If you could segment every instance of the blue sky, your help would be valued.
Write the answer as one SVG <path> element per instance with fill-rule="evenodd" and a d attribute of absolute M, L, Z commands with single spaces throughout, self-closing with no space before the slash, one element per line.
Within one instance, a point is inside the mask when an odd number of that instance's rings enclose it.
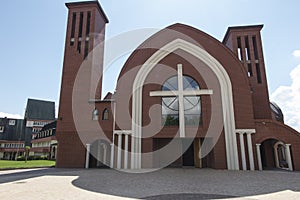
<path fill-rule="evenodd" d="M 106 39 L 110 38 L 124 32 L 142 28 L 163 28 L 171 24 L 180 22 L 193 26 L 213 36 L 218 39 L 222 40 L 228 26 L 260 24 L 264 24 L 262 35 L 269 87 L 270 96 L 282 107 L 290 107 L 284 112 L 300 109 L 296 101 L 300 91 L 298 82 L 289 75 L 293 70 L 297 72 L 297 67 L 300 63 L 300 57 L 295 50 L 300 50 L 300 28 L 298 15 L 300 6 L 300 1 L 283 1 L 275 0 L 271 1 L 245 0 L 210 1 L 196 0 L 153 0 L 149 1 L 133 0 L 99 0 L 110 21 L 107 26 Z M 34 98 L 52 100 L 58 104 L 64 48 L 65 35 L 66 29 L 67 9 L 63 4 L 71 1 L 57 0 L 30 0 L 26 1 L 1 1 L 0 23 L 1 21 L 0 41 L 1 47 L 0 51 L 1 85 L 1 94 L 0 114 L 8 113 L 23 116 L 27 98 Z M 104 91 L 113 91 L 115 85 L 110 83 L 117 78 L 109 76 L 104 84 Z M 286 99 L 279 98 L 288 91 L 292 93 L 293 101 L 285 106 Z M 299 114 L 293 112 L 291 116 L 295 115 L 293 127 L 299 126 Z M 118 72 L 121 67 L 122 61 L 115 63 L 114 71 Z"/>

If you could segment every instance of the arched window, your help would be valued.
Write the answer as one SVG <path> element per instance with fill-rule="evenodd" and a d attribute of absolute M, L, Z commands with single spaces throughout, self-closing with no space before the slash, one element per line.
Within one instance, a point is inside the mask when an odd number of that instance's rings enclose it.
<path fill-rule="evenodd" d="M 108 120 L 109 118 L 109 113 L 108 109 L 105 108 L 102 114 L 102 120 Z"/>
<path fill-rule="evenodd" d="M 184 96 L 183 100 L 184 110 L 185 125 L 189 126 L 194 126 L 201 125 L 202 122 L 201 117 L 201 101 L 200 96 Z M 162 97 L 162 124 L 165 126 L 179 126 L 179 99 L 177 95 L 173 97 Z M 164 91 L 178 91 L 178 76 L 173 76 L 164 82 L 162 89 Z M 183 90 L 199 90 L 200 88 L 197 82 L 192 78 L 188 76 L 183 76 Z"/>
<path fill-rule="evenodd" d="M 99 117 L 99 113 L 98 109 L 95 108 L 92 115 L 92 120 L 97 121 Z"/>

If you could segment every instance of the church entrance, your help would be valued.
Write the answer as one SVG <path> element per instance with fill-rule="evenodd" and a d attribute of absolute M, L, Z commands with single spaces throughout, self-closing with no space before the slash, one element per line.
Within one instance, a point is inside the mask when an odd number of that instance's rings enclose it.
<path fill-rule="evenodd" d="M 187 151 L 183 152 L 182 159 L 182 166 L 195 166 L 194 157 L 194 143 L 193 139 L 181 139 L 183 150 L 186 149 L 186 150 Z"/>
<path fill-rule="evenodd" d="M 91 144 L 90 150 L 89 163 L 89 168 L 108 168 L 109 164 L 110 152 L 110 145 L 105 141 L 101 140 L 97 140 Z"/>
<path fill-rule="evenodd" d="M 290 147 L 282 142 L 275 139 L 269 139 L 262 142 L 260 150 L 261 150 L 261 157 L 262 165 L 263 169 L 274 169 L 276 168 L 290 170 L 292 171 L 293 167 L 292 164 L 292 160 L 290 151 Z"/>
<path fill-rule="evenodd" d="M 202 144 L 204 139 L 202 138 L 156 138 L 158 139 L 153 139 L 153 150 L 156 151 L 162 148 L 170 143 L 171 141 L 176 144 L 176 153 L 180 153 L 181 156 L 180 156 L 174 161 L 167 166 L 169 167 L 188 167 L 205 168 L 209 168 L 213 167 L 213 151 L 212 151 L 207 155 L 202 158 L 201 147 Z M 165 155 L 166 151 L 162 153 L 157 155 L 153 158 L 154 163 L 158 164 L 159 167 L 159 163 L 163 163 L 164 157 L 168 157 L 168 155 Z M 169 153 L 175 153 L 173 152 L 167 152 Z"/>

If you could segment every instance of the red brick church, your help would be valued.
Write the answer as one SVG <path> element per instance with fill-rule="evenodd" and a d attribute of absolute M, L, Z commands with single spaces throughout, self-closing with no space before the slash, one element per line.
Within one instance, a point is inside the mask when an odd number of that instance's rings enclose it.
<path fill-rule="evenodd" d="M 276 104 L 269 101 L 269 97 L 262 46 L 261 31 L 264 25 L 229 27 L 222 42 L 196 28 L 182 24 L 174 24 L 154 34 L 142 43 L 128 58 L 119 75 L 115 92 L 102 97 L 102 78 L 104 61 L 105 29 L 108 19 L 98 1 L 67 3 L 68 15 L 64 60 L 57 127 L 58 150 L 57 155 L 57 167 L 108 167 L 120 169 L 149 169 L 167 167 L 189 167 L 240 170 L 258 170 L 279 168 L 289 170 L 300 170 L 300 134 L 285 124 L 282 112 Z"/>

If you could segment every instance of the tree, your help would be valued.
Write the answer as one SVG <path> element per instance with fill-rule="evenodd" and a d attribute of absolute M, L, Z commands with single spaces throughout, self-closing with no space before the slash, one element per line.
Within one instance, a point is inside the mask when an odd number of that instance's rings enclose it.
<path fill-rule="evenodd" d="M 30 146 L 25 146 L 25 163 L 27 163 L 27 158 L 28 160 L 30 150 Z"/>

